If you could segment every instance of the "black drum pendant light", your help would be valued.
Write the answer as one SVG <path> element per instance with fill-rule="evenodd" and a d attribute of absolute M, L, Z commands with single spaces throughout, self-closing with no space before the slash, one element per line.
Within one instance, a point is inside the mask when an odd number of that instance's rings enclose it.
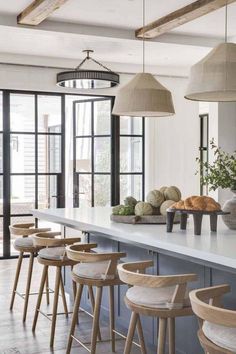
<path fill-rule="evenodd" d="M 93 50 L 83 50 L 86 54 L 86 56 L 78 66 L 75 70 L 71 71 L 61 72 L 57 74 L 57 85 L 65 88 L 78 89 L 97 89 L 108 88 L 116 86 L 119 82 L 119 75 L 108 68 L 90 56 L 90 53 L 93 53 Z M 86 61 L 91 61 L 102 68 L 104 70 L 98 70 L 82 69 L 82 67 Z"/>

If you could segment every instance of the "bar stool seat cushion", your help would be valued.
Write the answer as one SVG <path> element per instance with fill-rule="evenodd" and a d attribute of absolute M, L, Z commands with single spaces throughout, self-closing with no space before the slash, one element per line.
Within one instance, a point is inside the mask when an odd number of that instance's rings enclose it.
<path fill-rule="evenodd" d="M 205 321 L 203 325 L 202 330 L 204 334 L 209 340 L 215 344 L 220 347 L 236 353 L 236 328 L 228 327 L 212 323 Z"/>
<path fill-rule="evenodd" d="M 175 309 L 179 309 L 190 306 L 190 301 L 188 296 L 188 292 L 187 292 L 184 300 L 184 304 L 180 303 L 171 303 L 172 298 L 176 287 L 174 286 L 158 288 L 152 288 L 136 286 L 132 286 L 134 287 L 129 288 L 126 294 L 127 299 L 133 303 L 139 305 L 152 308 Z"/>
<path fill-rule="evenodd" d="M 106 275 L 106 273 L 109 263 L 108 261 L 104 261 L 102 262 L 84 263 L 80 263 L 74 266 L 73 271 L 74 274 L 80 277 L 86 278 L 97 279 L 104 279 L 102 280 L 109 279 L 114 279 L 116 275 Z"/>
<path fill-rule="evenodd" d="M 38 253 L 39 257 L 40 257 L 44 259 L 53 260 L 58 260 L 67 259 L 67 258 L 65 254 L 65 247 L 48 247 L 41 249 Z"/>
<path fill-rule="evenodd" d="M 21 248 L 32 248 L 30 247 L 34 248 L 33 241 L 32 237 L 19 237 L 15 239 L 14 243 L 14 247 Z"/>

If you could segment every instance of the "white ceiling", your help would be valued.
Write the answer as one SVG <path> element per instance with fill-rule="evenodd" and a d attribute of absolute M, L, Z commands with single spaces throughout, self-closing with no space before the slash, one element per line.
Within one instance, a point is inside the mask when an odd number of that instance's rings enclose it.
<path fill-rule="evenodd" d="M 45 57 L 75 59 L 82 57 L 81 51 L 86 48 L 94 48 L 97 59 L 112 63 L 140 64 L 142 59 L 142 43 L 134 38 L 134 30 L 142 25 L 142 0 L 70 0 L 59 9 L 44 23 L 36 28 L 17 26 L 15 22 L 16 16 L 34 0 L 9 0 L 0 2 L 0 53 L 18 54 Z M 210 50 L 211 44 L 207 45 L 207 38 L 204 45 L 201 45 L 201 39 L 197 46 L 194 38 L 213 37 L 220 41 L 224 33 L 224 8 L 180 27 L 167 36 L 160 37 L 155 41 L 147 43 L 146 60 L 148 65 L 184 67 L 188 68 L 194 63 L 203 57 Z M 194 1 L 195 0 L 146 0 L 146 22 L 150 22 Z M 236 3 L 229 6 L 228 31 L 230 37 L 236 36 Z M 80 25 L 95 26 L 103 26 L 103 34 L 94 28 L 93 33 L 89 33 L 88 27 Z"/>

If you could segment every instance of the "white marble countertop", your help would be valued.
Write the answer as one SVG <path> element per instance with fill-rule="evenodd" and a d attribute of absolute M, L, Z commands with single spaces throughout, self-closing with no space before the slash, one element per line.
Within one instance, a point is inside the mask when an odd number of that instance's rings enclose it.
<path fill-rule="evenodd" d="M 166 233 L 166 225 L 134 225 L 117 223 L 110 221 L 111 207 L 96 207 L 94 208 L 79 208 L 51 209 L 33 210 L 32 213 L 37 218 L 57 223 L 80 230 L 101 233 L 107 236 L 108 238 L 117 240 L 121 242 L 132 244 L 148 249 L 161 252 L 161 250 L 170 252 L 208 262 L 225 267 L 236 269 L 236 231 L 228 229 L 219 218 L 217 234 L 210 232 L 210 221 L 208 216 L 204 216 L 201 236 L 194 236 L 193 231 L 193 226 L 191 216 L 186 231 L 180 230 L 180 224 L 174 225 L 172 233 Z"/>

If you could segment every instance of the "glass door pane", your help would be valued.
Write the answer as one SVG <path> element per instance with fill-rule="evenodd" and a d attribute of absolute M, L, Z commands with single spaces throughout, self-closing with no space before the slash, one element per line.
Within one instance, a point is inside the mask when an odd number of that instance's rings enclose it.
<path fill-rule="evenodd" d="M 15 176 L 11 176 L 11 214 L 13 215 L 18 214 L 16 215 L 23 214 L 30 214 L 32 209 L 35 208 L 35 176 L 29 175 L 13 175 Z"/>
<path fill-rule="evenodd" d="M 10 127 L 11 131 L 22 132 L 34 132 L 35 130 L 35 96 L 30 94 L 17 94 L 13 93 L 15 94 L 10 94 Z"/>
<path fill-rule="evenodd" d="M 74 172 L 74 207 L 105 205 L 110 205 L 111 199 L 111 99 L 99 98 L 92 99 L 87 100 L 75 101 L 73 110 L 74 114 L 74 154 L 73 158 Z"/>
<path fill-rule="evenodd" d="M 42 175 L 38 176 L 38 207 L 39 209 L 50 208 L 57 208 L 57 201 L 58 203 L 57 196 L 57 175 Z"/>

